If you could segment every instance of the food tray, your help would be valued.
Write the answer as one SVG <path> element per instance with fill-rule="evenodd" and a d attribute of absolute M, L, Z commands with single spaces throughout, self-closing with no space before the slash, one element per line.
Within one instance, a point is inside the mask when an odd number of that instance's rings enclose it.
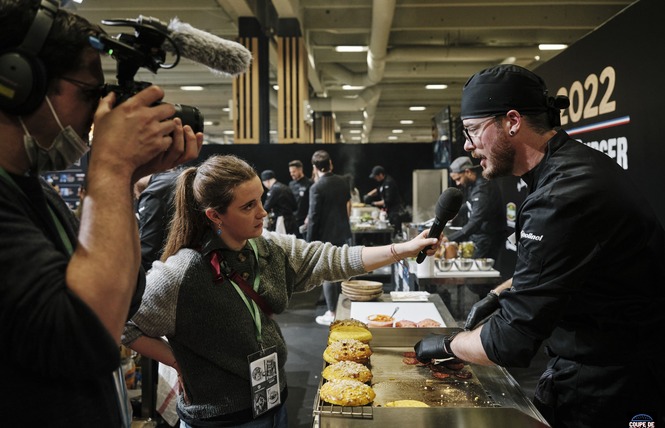
<path fill-rule="evenodd" d="M 318 415 L 325 414 L 353 418 L 372 419 L 373 413 L 372 408 L 385 407 L 387 402 L 399 400 L 419 400 L 433 407 L 464 408 L 500 407 L 482 385 L 471 365 L 465 364 L 463 370 L 472 374 L 469 379 L 459 379 L 455 375 L 458 371 L 439 367 L 439 371 L 448 373 L 450 377 L 443 379 L 434 378 L 428 365 L 404 364 L 405 352 L 410 352 L 414 348 L 404 347 L 373 347 L 373 352 L 368 365 L 372 372 L 373 378 L 370 384 L 376 394 L 374 401 L 366 406 L 348 407 L 333 405 L 320 399 L 320 388 L 326 380 L 321 379 L 315 401 L 314 414 Z M 328 364 L 324 363 L 324 369 Z"/>

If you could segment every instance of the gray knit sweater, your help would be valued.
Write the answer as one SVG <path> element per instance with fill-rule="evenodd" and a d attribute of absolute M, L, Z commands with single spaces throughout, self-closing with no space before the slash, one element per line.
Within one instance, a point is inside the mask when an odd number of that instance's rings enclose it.
<path fill-rule="evenodd" d="M 253 284 L 257 269 L 255 256 L 249 243 L 239 253 L 226 248 L 221 240 L 211 232 L 201 251 L 182 249 L 165 262 L 155 262 L 147 277 L 147 285 L 141 307 L 127 325 L 123 337 L 123 344 L 129 344 L 141 335 L 156 337 L 167 337 L 181 369 L 190 404 L 183 403 L 182 394 L 178 401 L 178 412 L 186 419 L 204 419 L 232 413 L 251 408 L 250 383 L 247 357 L 260 349 L 254 321 L 241 297 L 229 281 L 214 283 L 208 254 L 215 249 L 220 249 L 229 266 L 245 277 L 249 284 Z M 258 249 L 259 293 L 269 304 L 275 314 L 285 311 L 292 293 L 309 290 L 327 280 L 347 279 L 365 272 L 361 257 L 362 247 L 336 247 L 326 243 L 300 240 L 291 235 L 282 235 L 266 231 L 262 236 L 254 240 Z M 287 354 L 286 346 L 278 324 L 261 312 L 262 339 L 264 348 L 275 346 L 278 352 L 280 388 L 286 386 L 284 367 Z"/>

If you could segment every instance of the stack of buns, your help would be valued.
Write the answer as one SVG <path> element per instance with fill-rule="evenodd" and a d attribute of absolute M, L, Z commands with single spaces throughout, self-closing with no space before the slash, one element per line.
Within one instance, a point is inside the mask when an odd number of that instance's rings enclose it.
<path fill-rule="evenodd" d="M 369 343 L 373 337 L 366 324 L 359 321 L 351 319 L 334 321 L 331 325 L 328 340 L 328 345 L 323 354 L 323 358 L 329 365 L 324 368 L 322 375 L 325 381 L 320 390 L 320 398 L 324 401 L 334 405 L 347 406 L 363 406 L 371 403 L 376 396 L 371 386 L 367 384 L 373 378 L 370 369 L 366 366 L 372 353 Z"/>

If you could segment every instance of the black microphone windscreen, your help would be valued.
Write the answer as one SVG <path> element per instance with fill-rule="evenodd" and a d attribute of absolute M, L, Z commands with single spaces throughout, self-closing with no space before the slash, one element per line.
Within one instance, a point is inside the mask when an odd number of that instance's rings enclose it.
<path fill-rule="evenodd" d="M 435 208 L 435 216 L 439 219 L 452 219 L 459 211 L 463 202 L 463 193 L 457 188 L 452 187 L 447 189 L 440 195 Z"/>

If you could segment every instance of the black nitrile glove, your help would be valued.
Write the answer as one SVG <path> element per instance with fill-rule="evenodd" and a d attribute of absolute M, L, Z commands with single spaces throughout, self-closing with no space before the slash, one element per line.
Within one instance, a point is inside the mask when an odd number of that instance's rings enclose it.
<path fill-rule="evenodd" d="M 497 294 L 492 291 L 489 292 L 487 296 L 482 299 L 473 305 L 467 317 L 464 327 L 465 330 L 470 330 L 476 327 L 479 323 L 492 314 L 495 310 L 499 308 L 499 299 Z"/>
<path fill-rule="evenodd" d="M 450 348 L 450 342 L 454 336 L 454 335 L 431 335 L 424 338 L 415 345 L 414 348 L 417 360 L 423 363 L 428 363 L 433 359 L 443 359 L 455 357 Z"/>

